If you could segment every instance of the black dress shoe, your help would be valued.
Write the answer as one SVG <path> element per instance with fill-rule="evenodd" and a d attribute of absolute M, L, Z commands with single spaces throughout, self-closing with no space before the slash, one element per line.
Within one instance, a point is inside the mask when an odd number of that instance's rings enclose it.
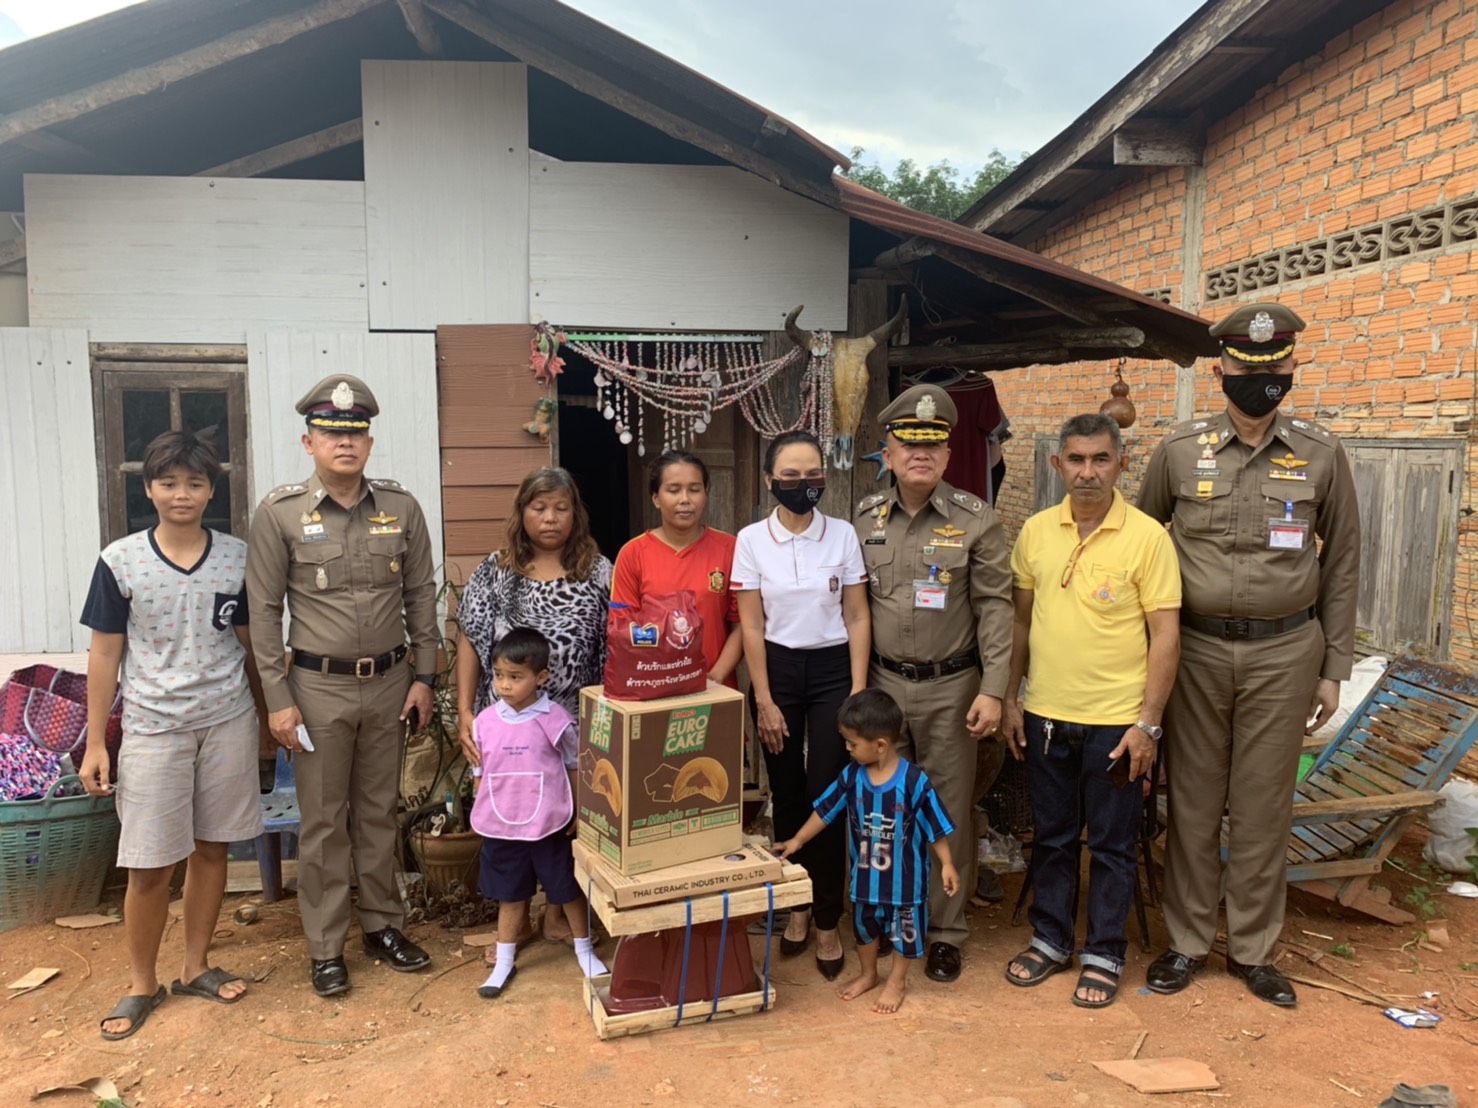
<path fill-rule="evenodd" d="M 363 939 L 365 950 L 372 957 L 383 960 L 396 972 L 410 972 L 422 969 L 430 964 L 430 957 L 423 949 L 412 943 L 396 928 L 388 927 L 378 931 L 365 933 Z"/>
<path fill-rule="evenodd" d="M 955 981 L 961 974 L 961 958 L 959 949 L 953 945 L 943 942 L 934 942 L 930 946 L 927 958 L 925 973 L 927 977 L 935 981 L 945 983 Z"/>
<path fill-rule="evenodd" d="M 1174 994 L 1187 987 L 1195 973 L 1205 965 L 1205 957 L 1193 957 L 1169 950 L 1153 961 L 1148 968 L 1146 976 L 1147 987 L 1152 991 L 1163 994 Z"/>
<path fill-rule="evenodd" d="M 1244 965 L 1228 957 L 1226 961 L 1229 973 L 1244 980 L 1253 996 L 1280 1007 L 1294 1007 L 1298 1001 L 1291 981 L 1271 964 Z"/>
<path fill-rule="evenodd" d="M 317 996 L 324 997 L 346 992 L 350 989 L 349 977 L 346 964 L 342 956 L 322 960 L 314 959 L 311 963 L 311 976 L 312 986 Z"/>

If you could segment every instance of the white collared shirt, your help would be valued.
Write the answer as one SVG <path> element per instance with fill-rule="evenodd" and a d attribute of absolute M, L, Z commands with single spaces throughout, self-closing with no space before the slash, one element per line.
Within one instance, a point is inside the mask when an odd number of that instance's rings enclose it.
<path fill-rule="evenodd" d="M 520 711 L 514 710 L 506 701 L 496 700 L 493 705 L 497 713 L 507 724 L 523 724 L 540 715 L 548 713 L 551 709 L 552 703 L 547 693 L 541 690 L 538 696 L 527 707 Z M 559 737 L 558 748 L 564 765 L 568 770 L 578 767 L 578 733 L 572 724 L 566 727 Z"/>
<path fill-rule="evenodd" d="M 779 522 L 778 509 L 765 519 L 739 531 L 731 575 L 731 587 L 736 591 L 759 590 L 765 616 L 764 639 L 794 649 L 811 649 L 847 643 L 848 636 L 842 613 L 842 597 L 845 586 L 863 584 L 868 580 L 860 545 L 853 527 L 844 521 L 814 511 L 806 531 L 794 535 Z"/>

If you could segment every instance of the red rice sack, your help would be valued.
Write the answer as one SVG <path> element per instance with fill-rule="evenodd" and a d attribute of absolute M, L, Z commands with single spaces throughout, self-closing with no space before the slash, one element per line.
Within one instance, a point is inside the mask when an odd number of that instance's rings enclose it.
<path fill-rule="evenodd" d="M 607 630 L 608 650 L 604 673 L 604 695 L 617 700 L 651 700 L 703 692 L 708 686 L 707 668 L 702 651 L 702 623 L 692 591 L 681 591 L 667 596 L 648 596 L 637 606 L 611 604 Z"/>

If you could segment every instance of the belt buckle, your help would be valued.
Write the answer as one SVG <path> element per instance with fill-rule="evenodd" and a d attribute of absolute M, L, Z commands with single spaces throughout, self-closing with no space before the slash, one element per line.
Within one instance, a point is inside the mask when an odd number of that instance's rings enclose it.
<path fill-rule="evenodd" d="M 354 667 L 354 676 L 359 680 L 366 680 L 375 677 L 375 665 L 376 659 L 372 657 L 362 657 L 355 660 Z"/>
<path fill-rule="evenodd" d="M 1246 618 L 1235 618 L 1226 620 L 1226 637 L 1230 641 L 1251 639 L 1251 620 Z"/>
<path fill-rule="evenodd" d="M 912 663 L 904 662 L 898 662 L 898 670 L 901 676 L 910 681 L 917 681 L 921 680 L 918 666 Z"/>

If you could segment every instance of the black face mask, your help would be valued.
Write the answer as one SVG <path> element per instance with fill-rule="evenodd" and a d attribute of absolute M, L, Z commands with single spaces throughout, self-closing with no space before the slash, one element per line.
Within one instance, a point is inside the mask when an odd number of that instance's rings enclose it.
<path fill-rule="evenodd" d="M 770 486 L 770 493 L 780 505 L 796 515 L 804 515 L 812 511 L 824 494 L 826 483 L 825 477 L 788 480 L 772 479 Z"/>
<path fill-rule="evenodd" d="M 1259 418 L 1273 412 L 1291 389 L 1293 383 L 1291 375 L 1268 373 L 1241 375 L 1222 374 L 1222 390 L 1235 407 L 1250 417 Z"/>

